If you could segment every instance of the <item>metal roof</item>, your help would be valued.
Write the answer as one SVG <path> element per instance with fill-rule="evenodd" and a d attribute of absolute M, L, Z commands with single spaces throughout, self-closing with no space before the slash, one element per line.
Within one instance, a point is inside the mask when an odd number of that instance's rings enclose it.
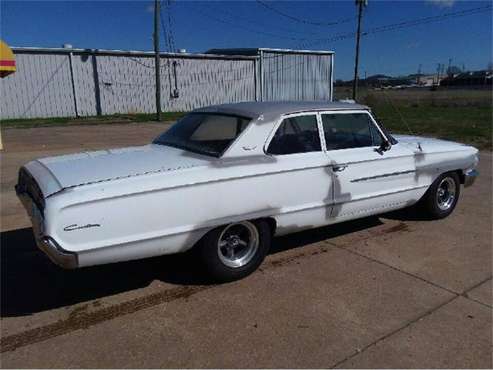
<path fill-rule="evenodd" d="M 333 51 L 321 50 L 307 50 L 287 49 L 265 48 L 213 48 L 215 49 L 210 49 L 205 52 L 207 54 L 233 55 L 238 55 L 255 56 L 260 55 L 260 52 L 274 53 L 283 54 L 304 54 L 327 55 L 332 55 L 335 53 Z"/>
<path fill-rule="evenodd" d="M 320 101 L 271 101 L 269 102 L 244 102 L 216 105 L 200 108 L 193 111 L 196 112 L 221 113 L 226 113 L 248 117 L 252 118 L 256 118 L 263 115 L 265 119 L 271 119 L 286 114 L 318 110 L 369 110 L 367 106 L 351 103 L 338 102 Z"/>
<path fill-rule="evenodd" d="M 155 54 L 153 51 L 114 50 L 107 49 L 73 48 L 56 48 L 34 47 L 12 47 L 13 52 L 16 54 L 31 54 L 35 53 L 48 54 L 67 54 L 71 53 L 76 54 L 90 54 L 112 56 L 120 55 L 124 56 L 143 57 L 147 57 L 154 58 Z M 240 55 L 223 55 L 211 53 L 210 54 L 198 53 L 184 53 L 160 52 L 160 57 L 199 59 L 216 59 L 239 60 L 257 60 L 258 56 Z"/>

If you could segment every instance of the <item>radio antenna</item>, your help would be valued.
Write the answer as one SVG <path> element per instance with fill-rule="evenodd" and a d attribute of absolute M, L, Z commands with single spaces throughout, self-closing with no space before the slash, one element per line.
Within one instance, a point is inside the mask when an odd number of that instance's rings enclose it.
<path fill-rule="evenodd" d="M 386 98 L 389 103 L 392 107 L 395 112 L 399 115 L 400 119 L 404 124 L 409 132 L 412 136 L 415 136 L 414 132 L 411 129 L 408 123 L 398 108 L 393 103 L 391 99 L 388 95 L 385 89 L 381 91 L 383 91 Z"/>

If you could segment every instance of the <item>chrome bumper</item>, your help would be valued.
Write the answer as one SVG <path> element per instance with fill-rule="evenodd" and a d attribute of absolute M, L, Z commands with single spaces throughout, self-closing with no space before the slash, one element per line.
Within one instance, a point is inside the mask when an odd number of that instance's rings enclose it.
<path fill-rule="evenodd" d="M 476 179 L 479 175 L 479 172 L 475 169 L 471 169 L 473 170 L 466 171 L 464 174 L 464 187 L 468 187 L 474 184 L 474 183 Z"/>
<path fill-rule="evenodd" d="M 30 197 L 25 193 L 20 192 L 17 186 L 16 187 L 17 195 L 27 212 L 31 220 L 35 240 L 37 245 L 50 259 L 54 263 L 63 268 L 70 269 L 78 268 L 78 257 L 76 253 L 67 251 L 60 247 L 56 241 L 50 237 L 44 235 L 43 222 L 43 217 L 41 213 Z"/>
<path fill-rule="evenodd" d="M 68 269 L 74 269 L 78 267 L 78 258 L 76 253 L 67 251 L 62 248 L 50 237 L 43 237 L 39 240 L 36 240 L 38 246 L 54 263 L 63 268 Z"/>

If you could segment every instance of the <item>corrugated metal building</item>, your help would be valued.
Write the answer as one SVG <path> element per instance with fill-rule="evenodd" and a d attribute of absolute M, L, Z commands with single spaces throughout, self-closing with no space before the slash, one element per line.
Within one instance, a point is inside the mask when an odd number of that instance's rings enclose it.
<path fill-rule="evenodd" d="M 0 108 L 0 119 L 21 118 L 87 116 L 121 113 L 151 113 L 155 111 L 154 53 L 148 52 L 82 49 L 46 48 L 13 48 L 17 63 L 17 73 L 0 80 L 0 93 L 2 97 Z M 240 54 L 237 49 L 229 49 L 229 52 L 219 53 L 211 51 L 205 54 L 161 53 L 161 65 L 162 109 L 166 111 L 185 111 L 212 104 L 257 100 L 332 100 L 333 52 L 295 51 L 272 49 L 249 49 Z"/>
<path fill-rule="evenodd" d="M 233 48 L 231 49 L 210 49 L 206 53 L 219 55 L 256 56 L 259 60 L 259 92 L 258 90 L 259 100 L 271 101 L 280 100 L 333 100 L 333 79 L 334 53 L 330 51 L 296 50 L 263 48 Z"/>

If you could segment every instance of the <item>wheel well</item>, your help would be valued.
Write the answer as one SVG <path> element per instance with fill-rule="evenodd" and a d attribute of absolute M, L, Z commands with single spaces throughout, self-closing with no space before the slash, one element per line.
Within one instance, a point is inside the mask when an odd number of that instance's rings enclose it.
<path fill-rule="evenodd" d="M 272 217 L 267 217 L 263 218 L 260 218 L 256 220 L 262 220 L 266 221 L 270 229 L 272 237 L 274 235 L 277 227 L 277 223 L 275 219 Z M 195 243 L 191 249 L 196 247 L 195 246 L 197 245 L 203 240 L 206 235 L 218 228 L 226 226 L 228 224 L 222 225 L 215 227 L 207 232 L 196 242 Z M 251 221 L 256 221 L 254 220 L 248 220 Z"/>
<path fill-rule="evenodd" d="M 263 220 L 267 222 L 271 231 L 271 232 L 272 237 L 275 233 L 277 226 L 276 220 L 274 218 L 270 217 L 268 217 L 260 219 Z"/>
<path fill-rule="evenodd" d="M 463 184 L 464 184 L 465 180 L 465 176 L 463 172 L 463 170 L 459 169 L 460 170 L 450 171 L 452 172 L 456 172 L 459 177 L 460 183 Z"/>

